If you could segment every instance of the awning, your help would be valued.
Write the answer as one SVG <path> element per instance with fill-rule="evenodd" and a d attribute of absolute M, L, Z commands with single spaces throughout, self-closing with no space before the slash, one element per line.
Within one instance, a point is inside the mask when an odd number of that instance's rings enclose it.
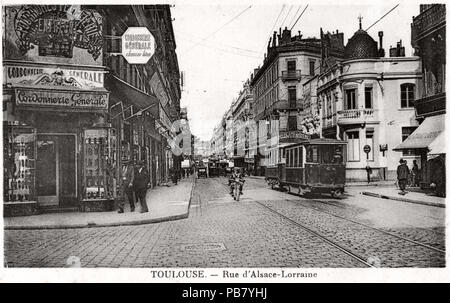
<path fill-rule="evenodd" d="M 395 148 L 392 150 L 398 151 L 408 149 L 428 149 L 432 153 L 445 153 L 445 140 L 444 136 L 445 124 L 445 115 L 436 115 L 438 116 L 427 117 L 423 122 L 408 138 Z"/>
<path fill-rule="evenodd" d="M 429 154 L 432 154 L 436 155 L 441 154 L 445 154 L 445 132 L 441 132 L 437 138 L 429 145 Z"/>
<path fill-rule="evenodd" d="M 117 99 L 121 100 L 125 104 L 132 105 L 139 109 L 144 109 L 154 104 L 156 105 L 147 109 L 155 118 L 159 118 L 159 106 L 155 106 L 159 104 L 159 100 L 154 96 L 146 93 L 135 88 L 117 77 L 109 74 L 106 78 L 106 85 L 110 92 L 112 99 Z"/>

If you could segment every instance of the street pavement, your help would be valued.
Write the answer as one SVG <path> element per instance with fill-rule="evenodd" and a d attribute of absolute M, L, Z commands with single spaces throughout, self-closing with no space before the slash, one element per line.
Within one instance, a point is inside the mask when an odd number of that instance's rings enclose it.
<path fill-rule="evenodd" d="M 444 208 L 402 202 L 361 195 L 357 190 L 348 189 L 348 194 L 338 200 L 323 196 L 305 198 L 279 191 L 270 189 L 261 178 L 246 178 L 244 193 L 239 202 L 234 201 L 228 192 L 227 179 L 223 178 L 197 179 L 192 196 L 189 217 L 181 220 L 132 226 L 101 227 L 72 229 L 26 230 L 5 230 L 5 259 L 8 267 L 64 267 L 68 256 L 80 257 L 82 267 L 326 267 L 339 268 L 376 266 L 383 267 L 445 267 L 445 231 Z"/>
<path fill-rule="evenodd" d="M 182 180 L 176 185 L 168 182 L 168 186 L 162 186 L 148 191 L 146 197 L 146 201 L 149 211 L 145 213 L 140 213 L 141 208 L 139 202 L 135 204 L 136 208 L 134 212 L 130 212 L 130 207 L 129 203 L 125 203 L 125 212 L 120 214 L 116 211 L 104 212 L 81 212 L 51 213 L 29 216 L 12 217 L 4 218 L 4 223 L 5 229 L 47 229 L 54 228 L 58 229 L 71 228 L 80 228 L 128 225 L 134 225 L 159 222 L 186 218 L 188 215 L 190 199 L 192 194 L 195 179 L 191 177 Z"/>

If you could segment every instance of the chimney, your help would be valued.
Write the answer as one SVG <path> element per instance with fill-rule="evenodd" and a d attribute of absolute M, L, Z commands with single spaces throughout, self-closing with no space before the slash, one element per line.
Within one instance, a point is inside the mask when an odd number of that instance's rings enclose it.
<path fill-rule="evenodd" d="M 273 32 L 272 41 L 272 46 L 275 47 L 276 47 L 276 40 L 277 32 L 275 31 Z"/>
<path fill-rule="evenodd" d="M 380 43 L 379 52 L 379 57 L 385 57 L 385 52 L 383 48 L 383 31 L 379 31 L 378 33 L 379 39 L 379 45 Z"/>
<path fill-rule="evenodd" d="M 283 30 L 280 44 L 285 44 L 291 42 L 291 31 L 287 29 L 287 28 L 286 26 L 284 30 Z"/>

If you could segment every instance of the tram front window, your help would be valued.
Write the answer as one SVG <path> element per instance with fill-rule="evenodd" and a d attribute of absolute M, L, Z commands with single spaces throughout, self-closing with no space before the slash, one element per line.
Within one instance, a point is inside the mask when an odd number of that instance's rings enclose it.
<path fill-rule="evenodd" d="M 326 164 L 343 164 L 343 151 L 341 145 L 322 145 L 314 146 L 307 146 L 307 162 L 311 163 Z"/>

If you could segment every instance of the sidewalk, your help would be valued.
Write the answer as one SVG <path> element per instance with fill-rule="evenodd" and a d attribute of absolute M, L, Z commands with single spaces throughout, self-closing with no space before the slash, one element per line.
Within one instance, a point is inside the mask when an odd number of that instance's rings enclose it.
<path fill-rule="evenodd" d="M 374 181 L 370 183 L 364 182 L 346 182 L 345 186 L 348 187 L 359 187 L 374 186 L 393 187 L 395 187 L 395 182 L 393 181 Z"/>
<path fill-rule="evenodd" d="M 373 187 L 369 189 L 362 191 L 361 194 L 380 198 L 394 200 L 404 202 L 426 205 L 445 208 L 445 198 L 432 195 L 426 193 L 417 188 L 417 192 L 415 188 L 410 190 L 406 189 L 407 193 L 408 194 L 402 195 L 399 194 L 400 190 L 394 186 L 395 187 Z"/>
<path fill-rule="evenodd" d="M 176 185 L 168 183 L 169 186 L 161 186 L 148 191 L 146 198 L 149 212 L 145 213 L 140 213 L 140 206 L 137 202 L 135 212 L 129 212 L 129 203 L 125 209 L 125 213 L 120 214 L 116 211 L 110 212 L 79 212 L 42 214 L 33 216 L 11 217 L 4 218 L 4 229 L 60 229 L 113 226 L 146 224 L 187 218 L 189 214 L 189 209 L 192 192 L 195 183 L 195 179 L 192 175 L 191 178 L 183 179 Z"/>

